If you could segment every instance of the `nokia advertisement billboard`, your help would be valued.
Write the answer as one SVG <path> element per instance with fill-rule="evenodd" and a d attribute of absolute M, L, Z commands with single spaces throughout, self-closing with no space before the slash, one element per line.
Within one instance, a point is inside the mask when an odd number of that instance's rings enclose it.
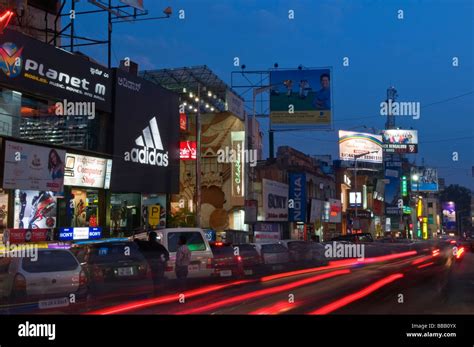
<path fill-rule="evenodd" d="M 111 112 L 112 106 L 112 79 L 111 70 L 80 57 L 12 30 L 6 29 L 0 37 L 0 83 L 5 84 L 19 91 L 41 95 L 48 98 L 80 102 L 95 102 L 95 108 L 107 112 Z"/>
<path fill-rule="evenodd" d="M 125 192 L 160 193 L 179 193 L 179 162 L 180 158 L 179 139 L 179 102 L 178 95 L 152 83 L 116 68 L 115 72 L 114 139 L 114 164 L 112 170 L 111 190 Z"/>

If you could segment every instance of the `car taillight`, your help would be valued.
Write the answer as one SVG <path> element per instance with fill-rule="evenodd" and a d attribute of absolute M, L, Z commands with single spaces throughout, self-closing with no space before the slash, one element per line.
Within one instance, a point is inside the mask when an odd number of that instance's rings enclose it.
<path fill-rule="evenodd" d="M 26 295 L 26 280 L 24 276 L 20 274 L 17 274 L 14 279 L 13 287 L 13 291 L 15 295 L 19 296 Z"/>
<path fill-rule="evenodd" d="M 104 275 L 102 269 L 97 265 L 93 265 L 92 270 L 92 275 L 95 281 L 102 281 L 104 277 Z"/>
<path fill-rule="evenodd" d="M 86 286 L 87 284 L 87 277 L 84 271 L 85 270 L 81 270 L 79 276 L 79 286 L 82 287 Z"/>
<path fill-rule="evenodd" d="M 207 261 L 206 268 L 208 269 L 212 269 L 213 267 L 213 260 L 212 258 L 208 258 Z"/>
<path fill-rule="evenodd" d="M 237 256 L 237 260 L 238 262 L 242 262 L 242 257 L 241 256 Z"/>

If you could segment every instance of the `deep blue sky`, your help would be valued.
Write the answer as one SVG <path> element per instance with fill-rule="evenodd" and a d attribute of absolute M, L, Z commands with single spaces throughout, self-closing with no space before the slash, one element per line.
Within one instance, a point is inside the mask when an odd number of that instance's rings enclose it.
<path fill-rule="evenodd" d="M 206 65 L 230 85 L 234 57 L 238 56 L 249 70 L 264 70 L 272 67 L 274 62 L 278 62 L 280 67 L 296 67 L 300 64 L 307 67 L 333 66 L 334 132 L 301 132 L 275 133 L 276 146 L 289 145 L 309 154 L 332 154 L 334 159 L 338 156 L 337 130 L 366 125 L 380 129 L 384 127 L 385 118 L 379 115 L 380 102 L 384 100 L 388 86 L 393 85 L 398 89 L 399 101 L 421 101 L 422 111 L 420 120 L 403 117 L 397 118 L 397 126 L 418 128 L 420 142 L 418 154 L 409 156 L 420 164 L 423 157 L 425 164 L 439 167 L 440 177 L 446 177 L 447 183 L 458 183 L 474 189 L 474 179 L 471 175 L 471 168 L 474 164 L 474 84 L 473 80 L 474 0 L 394 1 L 390 0 L 364 1 L 310 0 L 306 1 L 276 0 L 199 0 L 177 1 L 145 0 L 145 5 L 152 15 L 159 16 L 166 6 L 172 6 L 174 13 L 171 19 L 114 25 L 113 60 L 114 67 L 125 56 L 140 63 L 140 69 L 151 69 Z M 104 38 L 106 34 L 105 15 L 89 15 L 76 19 L 77 34 Z M 106 46 L 83 49 L 101 62 L 106 63 Z M 431 104 L 470 92 L 469 95 L 447 102 Z M 342 67 L 342 57 L 350 57 L 350 67 Z M 92 9 L 88 3 L 78 3 L 78 9 Z M 459 67 L 452 67 L 452 57 L 459 57 Z M 184 9 L 186 18 L 181 21 L 178 17 L 179 9 Z M 399 9 L 404 10 L 404 20 L 399 20 L 396 14 Z M 288 20 L 289 9 L 295 10 L 295 19 Z M 459 160 L 454 162 L 451 155 L 455 151 L 459 153 Z M 262 129 L 268 129 L 268 121 L 261 120 Z M 265 139 L 265 155 L 268 155 L 268 135 Z"/>

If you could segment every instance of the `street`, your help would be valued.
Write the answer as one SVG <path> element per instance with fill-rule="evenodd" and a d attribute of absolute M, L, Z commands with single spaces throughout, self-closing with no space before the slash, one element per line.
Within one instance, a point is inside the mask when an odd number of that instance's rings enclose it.
<path fill-rule="evenodd" d="M 284 272 L 276 275 L 240 280 L 239 279 L 193 287 L 178 293 L 170 289 L 166 295 L 149 299 L 126 303 L 89 312 L 93 314 L 211 314 L 387 314 L 455 314 L 472 313 L 474 309 L 474 300 L 471 293 L 474 286 L 474 254 L 468 252 L 460 262 L 447 262 L 441 265 L 436 264 L 430 265 L 432 257 L 418 254 L 406 256 L 402 253 L 400 257 L 387 261 L 380 261 L 374 256 L 375 261 L 360 265 L 345 265 L 346 260 L 335 261 L 328 267 L 319 267 L 307 269 L 307 273 L 299 274 L 295 271 Z"/>

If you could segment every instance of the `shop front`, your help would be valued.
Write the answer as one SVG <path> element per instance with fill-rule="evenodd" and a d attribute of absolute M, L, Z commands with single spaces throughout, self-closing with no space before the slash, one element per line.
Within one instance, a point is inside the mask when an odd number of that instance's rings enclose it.
<path fill-rule="evenodd" d="M 110 189 L 111 193 L 107 211 L 110 222 L 110 235 L 115 236 L 130 235 L 137 231 L 157 229 L 166 227 L 168 212 L 170 206 L 169 195 L 179 192 L 179 115 L 178 96 L 171 92 L 150 82 L 121 70 L 117 69 L 113 71 L 115 76 L 114 133 L 114 158 L 112 170 Z"/>

